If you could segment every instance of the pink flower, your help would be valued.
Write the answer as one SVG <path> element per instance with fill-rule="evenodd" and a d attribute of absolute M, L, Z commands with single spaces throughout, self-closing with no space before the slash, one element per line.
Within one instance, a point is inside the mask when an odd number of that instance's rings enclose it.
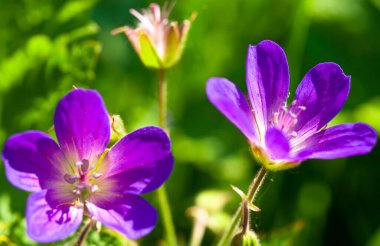
<path fill-rule="evenodd" d="M 145 66 L 157 69 L 163 69 L 168 68 L 176 64 L 180 59 L 190 25 L 190 20 L 185 20 L 181 26 L 175 21 L 169 21 L 168 18 L 172 8 L 165 3 L 161 10 L 159 5 L 153 2 L 148 9 L 143 9 L 141 13 L 132 8 L 129 12 L 139 20 L 137 27 L 133 28 L 126 26 L 118 28 L 112 31 L 113 35 L 124 32 L 130 41 Z"/>

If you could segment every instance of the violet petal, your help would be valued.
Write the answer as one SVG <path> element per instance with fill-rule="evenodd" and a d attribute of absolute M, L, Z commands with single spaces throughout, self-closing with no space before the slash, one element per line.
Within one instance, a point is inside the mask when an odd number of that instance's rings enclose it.
<path fill-rule="evenodd" d="M 265 141 L 266 149 L 269 153 L 271 159 L 285 159 L 289 156 L 290 148 L 289 142 L 285 135 L 282 132 L 282 131 L 276 128 L 271 128 L 267 130 L 265 137 Z"/>
<path fill-rule="evenodd" d="M 30 195 L 27 202 L 26 215 L 27 233 L 30 238 L 41 243 L 47 243 L 57 241 L 67 237 L 75 231 L 80 226 L 83 216 L 83 209 L 79 209 L 71 206 L 63 206 L 59 209 L 52 209 L 45 200 L 46 190 L 43 190 Z"/>
<path fill-rule="evenodd" d="M 62 153 L 58 146 L 50 136 L 40 131 L 28 131 L 11 136 L 6 142 L 2 154 L 2 158 L 5 165 L 6 175 L 10 182 L 17 187 L 24 190 L 33 192 L 53 186 L 52 182 L 59 182 L 62 180 L 63 174 L 68 166 Z"/>
<path fill-rule="evenodd" d="M 55 208 L 60 206 L 63 204 L 70 204 L 75 203 L 78 197 L 73 191 L 75 186 L 73 186 L 70 190 L 69 183 L 64 186 L 58 187 L 50 189 L 47 190 L 45 198 L 50 207 L 51 207 Z"/>
<path fill-rule="evenodd" d="M 272 41 L 265 40 L 254 46 L 249 46 L 248 51 L 246 65 L 246 78 L 252 109 L 260 131 L 261 137 L 263 140 L 267 128 L 269 127 L 269 120 L 272 119 L 274 113 L 278 113 L 280 109 L 285 103 L 288 95 L 289 85 L 289 69 L 285 53 L 281 47 Z"/>
<path fill-rule="evenodd" d="M 375 145 L 377 140 L 377 135 L 374 129 L 368 125 L 363 123 L 356 123 L 354 124 L 343 124 L 334 126 L 324 130 L 315 134 L 305 141 L 306 147 L 294 154 L 304 159 L 333 159 L 365 154 L 369 153 Z"/>
<path fill-rule="evenodd" d="M 110 123 L 109 116 L 101 96 L 94 90 L 75 89 L 62 98 L 57 107 L 54 118 L 54 124 L 57 138 L 61 148 L 69 158 L 72 158 L 72 161 L 80 161 L 84 159 L 91 160 L 96 159 L 99 155 L 103 153 L 108 143 L 110 136 Z"/>
<path fill-rule="evenodd" d="M 257 129 L 256 124 L 249 106 L 247 101 L 243 94 L 239 89 L 239 88 L 229 81 L 227 79 L 214 77 L 208 80 L 206 88 L 207 95 L 209 99 L 215 106 L 220 111 L 237 127 L 238 127 L 243 134 L 252 142 L 257 142 Z"/>
<path fill-rule="evenodd" d="M 154 208 L 146 201 L 142 198 L 136 195 L 125 195 L 125 196 L 116 200 L 112 203 L 110 203 L 105 207 L 99 207 L 92 203 L 88 202 L 86 204 L 89 213 L 106 226 L 116 230 L 122 233 L 129 238 L 133 240 L 137 239 L 151 232 L 156 224 L 157 218 L 157 214 Z"/>
<path fill-rule="evenodd" d="M 104 182 L 111 182 L 118 185 L 113 188 L 129 193 L 138 194 L 151 191 L 162 185 L 168 178 L 172 170 L 174 161 L 171 152 L 171 145 L 169 137 L 161 128 L 155 127 L 145 127 L 128 134 L 119 141 L 111 148 L 97 172 L 103 173 Z"/>
<path fill-rule="evenodd" d="M 319 64 L 314 67 L 307 73 L 298 87 L 295 94 L 296 106 L 305 106 L 305 110 L 300 113 L 298 117 L 298 122 L 293 129 L 298 133 L 298 136 L 309 135 L 319 130 L 326 125 L 330 120 L 336 116 L 343 106 L 348 96 L 350 85 L 350 76 L 346 76 L 340 67 L 334 63 L 327 62 Z"/>

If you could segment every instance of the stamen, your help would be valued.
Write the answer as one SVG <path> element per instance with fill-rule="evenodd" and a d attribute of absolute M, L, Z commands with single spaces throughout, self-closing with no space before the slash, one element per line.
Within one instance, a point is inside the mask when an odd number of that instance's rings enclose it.
<path fill-rule="evenodd" d="M 304 106 L 298 106 L 298 107 L 301 111 L 305 111 L 306 109 L 306 107 Z"/>
<path fill-rule="evenodd" d="M 96 178 L 95 179 L 99 178 L 104 174 L 95 172 L 92 174 L 92 177 Z"/>
<path fill-rule="evenodd" d="M 78 176 L 67 174 L 65 174 L 63 178 L 64 178 L 65 181 L 71 184 L 74 184 L 79 178 Z"/>
<path fill-rule="evenodd" d="M 277 113 L 274 113 L 274 123 L 277 124 L 278 124 L 279 120 L 279 112 L 275 112 Z"/>
<path fill-rule="evenodd" d="M 75 166 L 79 167 L 83 165 L 83 162 L 81 161 L 77 161 L 76 163 L 75 161 Z"/>
<path fill-rule="evenodd" d="M 292 118 L 296 119 L 297 117 L 297 115 L 290 111 L 289 110 L 289 114 Z"/>
<path fill-rule="evenodd" d="M 79 189 L 75 189 L 74 188 L 73 193 L 79 196 L 80 194 L 80 190 Z"/>
<path fill-rule="evenodd" d="M 97 185 L 93 185 L 92 187 L 91 185 L 91 192 L 95 192 L 99 190 L 99 187 Z"/>
<path fill-rule="evenodd" d="M 297 137 L 298 136 L 297 132 L 293 131 L 292 131 L 290 135 L 293 137 Z"/>
<path fill-rule="evenodd" d="M 298 100 L 293 100 L 291 104 L 291 106 L 292 106 L 296 105 L 297 101 Z"/>

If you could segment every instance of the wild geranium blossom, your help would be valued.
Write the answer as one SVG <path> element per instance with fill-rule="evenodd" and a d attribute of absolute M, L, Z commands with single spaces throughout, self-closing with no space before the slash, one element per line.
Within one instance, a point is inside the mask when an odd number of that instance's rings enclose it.
<path fill-rule="evenodd" d="M 331 159 L 369 153 L 377 141 L 377 135 L 371 127 L 362 123 L 336 125 L 325 129 L 326 125 L 333 119 L 343 106 L 348 96 L 350 85 L 350 76 L 346 76 L 342 70 L 337 64 L 329 62 L 318 64 L 309 71 L 298 86 L 293 100 L 287 103 L 289 84 L 289 70 L 285 54 L 281 47 L 272 41 L 262 41 L 256 46 L 249 46 L 246 65 L 246 76 L 250 106 L 242 92 L 231 82 L 224 78 L 211 78 L 207 83 L 207 94 L 209 99 L 248 139 L 255 157 L 267 168 L 273 170 L 279 170 L 294 167 L 307 159 Z"/>
<path fill-rule="evenodd" d="M 101 96 L 94 90 L 74 89 L 60 101 L 55 111 L 54 124 L 58 144 L 48 135 L 39 131 L 28 131 L 11 136 L 6 142 L 2 155 L 8 180 L 18 188 L 35 193 L 29 196 L 26 208 L 27 234 L 34 240 L 40 242 L 51 242 L 65 238 L 75 231 L 81 223 L 84 215 L 93 217 L 105 225 L 122 233 L 130 239 L 136 239 L 147 234 L 154 228 L 157 218 L 156 210 L 139 195 L 156 189 L 166 180 L 171 172 L 173 165 L 170 140 L 164 131 L 156 127 L 146 127 L 133 132 L 120 139 L 109 151 L 105 149 L 110 139 L 110 119 Z"/>
<path fill-rule="evenodd" d="M 162 8 L 156 3 L 151 3 L 148 9 L 143 9 L 141 13 L 133 9 L 130 10 L 131 14 L 135 16 L 139 21 L 137 27 L 133 28 L 126 26 L 118 28 L 112 31 L 112 34 L 125 33 L 144 64 L 149 67 L 157 69 L 166 69 L 176 64 L 180 59 L 190 26 L 190 20 L 184 20 L 182 25 L 179 25 L 178 22 L 169 20 L 170 12 L 174 5 L 168 6 L 166 2 Z"/>

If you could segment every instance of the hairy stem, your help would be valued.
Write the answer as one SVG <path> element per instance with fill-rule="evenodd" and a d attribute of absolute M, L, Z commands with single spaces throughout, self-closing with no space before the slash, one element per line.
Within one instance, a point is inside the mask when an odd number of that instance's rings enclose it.
<path fill-rule="evenodd" d="M 252 202 L 253 203 L 256 198 L 261 187 L 266 177 L 268 171 L 263 167 L 261 167 L 257 173 L 255 177 L 250 184 L 247 196 L 247 200 Z M 243 210 L 239 207 L 237 211 L 235 213 L 229 226 L 226 230 L 218 244 L 218 246 L 227 246 L 231 240 L 232 236 L 233 237 L 240 219 L 241 217 L 241 211 Z M 242 206 L 244 205 L 243 203 Z"/>
<path fill-rule="evenodd" d="M 91 229 L 93 224 L 95 221 L 95 220 L 91 218 L 91 220 L 90 218 L 82 229 L 79 235 L 78 239 L 74 245 L 77 246 L 82 246 Z"/>
<path fill-rule="evenodd" d="M 166 240 L 169 246 L 176 246 L 177 244 L 175 230 L 170 208 L 167 196 L 167 193 L 164 184 L 156 191 L 158 199 L 160 212 L 163 222 Z M 158 80 L 159 86 L 158 90 L 159 104 L 159 126 L 163 128 L 169 134 L 169 129 L 167 125 L 167 83 L 165 75 L 165 70 L 161 68 L 158 72 Z"/>
<path fill-rule="evenodd" d="M 161 68 L 158 72 L 158 79 L 159 85 L 158 83 L 159 89 L 158 87 L 159 93 L 159 124 L 165 131 L 169 132 L 169 129 L 167 123 L 167 81 L 165 75 L 165 70 Z"/>

